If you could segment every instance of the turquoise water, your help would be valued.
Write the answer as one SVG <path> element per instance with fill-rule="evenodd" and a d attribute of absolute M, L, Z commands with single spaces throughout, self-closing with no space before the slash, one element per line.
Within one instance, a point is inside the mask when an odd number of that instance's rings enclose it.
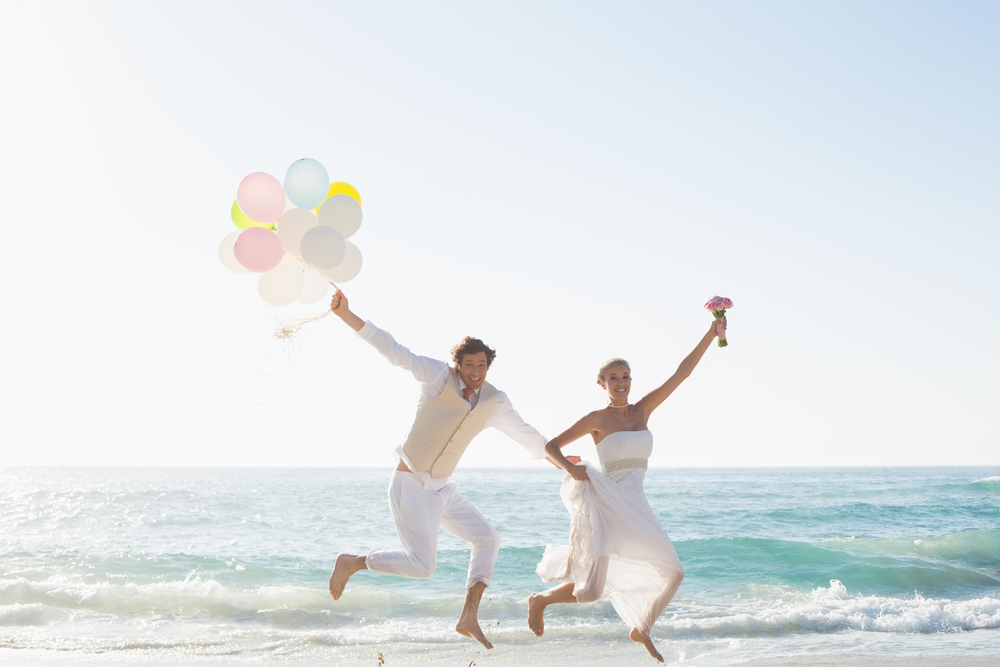
<path fill-rule="evenodd" d="M 341 657 L 348 664 L 373 646 L 418 652 L 399 664 L 474 648 L 451 631 L 463 601 L 468 552 L 465 543 L 442 533 L 437 571 L 428 580 L 410 580 L 363 572 L 353 578 L 344 597 L 335 603 L 325 590 L 335 555 L 398 545 L 385 498 L 388 469 L 192 469 L 0 468 L 0 659 L 38 661 L 218 662 L 238 658 L 288 665 Z M 680 591 L 655 628 L 654 637 L 676 661 L 720 665 L 821 643 L 829 655 L 878 645 L 896 655 L 948 655 L 1000 645 L 1000 468 L 808 469 L 652 469 L 645 480 L 649 501 L 673 540 L 688 573 Z M 562 476 L 553 468 L 541 465 L 530 469 L 465 469 L 455 474 L 461 490 L 498 528 L 504 542 L 480 616 L 494 642 L 509 649 L 505 664 L 535 664 L 563 641 L 634 656 L 625 628 L 607 602 L 551 608 L 545 638 L 535 640 L 523 623 L 526 596 L 545 587 L 533 572 L 546 544 L 566 539 L 569 519 L 557 495 Z"/>

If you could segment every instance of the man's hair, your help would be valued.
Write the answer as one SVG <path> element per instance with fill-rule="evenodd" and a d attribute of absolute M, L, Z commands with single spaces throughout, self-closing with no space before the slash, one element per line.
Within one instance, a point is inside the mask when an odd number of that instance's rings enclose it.
<path fill-rule="evenodd" d="M 623 365 L 630 370 L 630 365 L 624 358 L 613 358 L 604 362 L 600 367 L 597 379 L 597 383 L 602 386 L 604 386 L 608 369 L 612 366 L 617 365 Z"/>
<path fill-rule="evenodd" d="M 496 356 L 496 352 L 485 344 L 483 341 L 477 338 L 467 336 L 452 349 L 452 358 L 455 364 L 460 366 L 463 355 L 470 354 L 485 353 L 487 361 L 488 369 Z"/>

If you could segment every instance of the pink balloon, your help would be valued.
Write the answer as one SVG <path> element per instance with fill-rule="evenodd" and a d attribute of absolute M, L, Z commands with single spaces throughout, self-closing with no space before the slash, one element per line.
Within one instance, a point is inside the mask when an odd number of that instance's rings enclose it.
<path fill-rule="evenodd" d="M 237 191 L 237 200 L 240 210 L 248 217 L 258 222 L 268 223 L 277 221 L 283 212 L 285 203 L 285 194 L 281 183 L 274 177 L 269 174 L 261 172 L 256 172 L 248 175 L 241 182 Z"/>
<path fill-rule="evenodd" d="M 250 271 L 261 273 L 271 270 L 279 264 L 284 253 L 280 240 L 275 232 L 261 227 L 251 227 L 240 233 L 235 242 L 233 252 L 238 263 Z"/>

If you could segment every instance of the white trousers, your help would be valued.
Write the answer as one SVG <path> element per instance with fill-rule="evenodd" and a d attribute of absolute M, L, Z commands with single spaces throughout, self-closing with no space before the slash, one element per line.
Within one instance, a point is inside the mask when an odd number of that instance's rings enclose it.
<path fill-rule="evenodd" d="M 388 495 L 390 508 L 402 547 L 398 550 L 375 549 L 366 556 L 366 565 L 370 571 L 416 578 L 427 578 L 435 571 L 438 535 L 441 528 L 471 545 L 471 556 L 467 579 L 467 589 L 481 581 L 489 587 L 500 546 L 500 536 L 479 511 L 458 492 L 458 485 L 451 480 L 438 490 L 428 490 L 415 474 L 396 470 L 390 480 Z"/>

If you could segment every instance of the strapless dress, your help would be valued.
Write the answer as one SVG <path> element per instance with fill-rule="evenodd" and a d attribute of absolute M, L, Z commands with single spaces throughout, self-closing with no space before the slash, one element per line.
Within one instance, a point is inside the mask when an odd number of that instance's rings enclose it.
<path fill-rule="evenodd" d="M 600 467 L 584 461 L 590 480 L 578 481 L 566 474 L 560 495 L 571 516 L 569 544 L 549 545 L 535 571 L 547 582 L 571 580 L 575 582 L 574 594 L 579 602 L 608 598 L 619 615 L 628 625 L 648 636 L 654 623 L 677 591 L 684 572 L 670 539 L 648 503 L 643 491 L 643 482 L 653 443 L 651 431 L 617 431 L 605 437 L 597 446 Z"/>

